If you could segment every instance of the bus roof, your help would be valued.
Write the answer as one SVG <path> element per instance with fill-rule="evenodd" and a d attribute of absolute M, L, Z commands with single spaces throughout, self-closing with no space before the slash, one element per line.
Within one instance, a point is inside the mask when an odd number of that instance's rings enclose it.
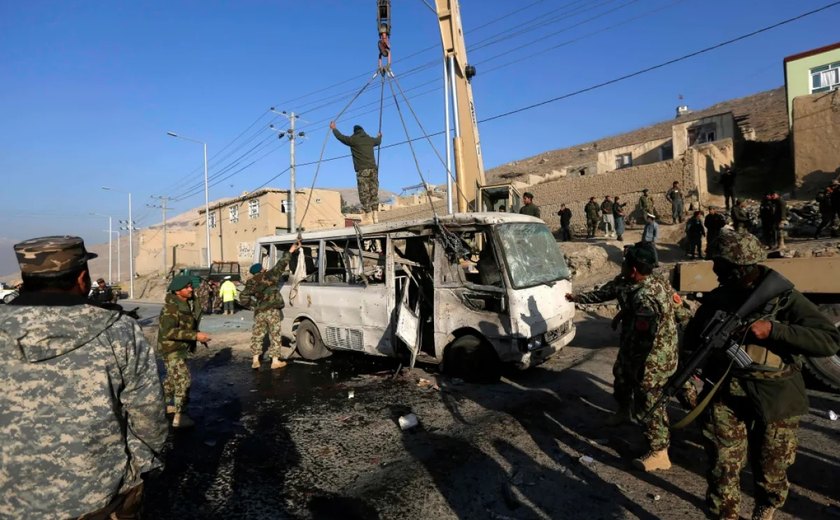
<path fill-rule="evenodd" d="M 454 227 L 477 225 L 486 225 L 521 222 L 534 223 L 544 223 L 541 219 L 520 214 L 497 212 L 476 212 L 472 213 L 459 213 L 441 216 L 438 219 L 441 224 Z M 424 219 L 398 220 L 358 226 L 362 235 L 373 235 L 418 228 L 429 227 L 435 224 L 435 218 L 422 218 Z M 357 231 L 352 227 L 305 231 L 301 233 L 303 240 L 312 240 L 355 236 Z M 298 238 L 298 233 L 282 233 L 258 238 L 257 243 L 293 242 Z"/>

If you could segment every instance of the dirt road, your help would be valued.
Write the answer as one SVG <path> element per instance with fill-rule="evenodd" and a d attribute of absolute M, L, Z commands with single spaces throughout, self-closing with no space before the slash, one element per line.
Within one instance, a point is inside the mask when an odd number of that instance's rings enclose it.
<path fill-rule="evenodd" d="M 212 351 L 201 351 L 191 363 L 194 379 L 190 411 L 199 423 L 193 431 L 173 433 L 166 451 L 167 470 L 148 480 L 145 507 L 148 518 L 334 518 L 338 519 L 457 518 L 525 519 L 545 518 L 702 518 L 705 458 L 696 427 L 676 433 L 671 451 L 673 470 L 647 475 L 632 470 L 628 461 L 641 449 L 643 438 L 634 427 L 607 428 L 602 423 L 612 408 L 611 385 L 616 339 L 604 317 L 579 312 L 576 343 L 540 368 L 508 375 L 495 385 L 474 385 L 437 377 L 433 369 L 416 369 L 392 379 L 393 361 L 353 355 L 336 355 L 317 364 L 295 363 L 280 371 L 249 369 L 246 330 L 216 333 Z M 840 396 L 812 391 L 812 413 L 803 419 L 798 458 L 790 473 L 793 490 L 780 518 L 840 518 L 840 489 L 834 479 L 840 466 L 837 445 L 840 422 L 825 418 L 828 409 L 840 412 Z M 411 411 L 419 417 L 420 426 L 402 432 L 396 420 Z M 744 513 L 751 511 L 749 475 L 745 475 Z"/>

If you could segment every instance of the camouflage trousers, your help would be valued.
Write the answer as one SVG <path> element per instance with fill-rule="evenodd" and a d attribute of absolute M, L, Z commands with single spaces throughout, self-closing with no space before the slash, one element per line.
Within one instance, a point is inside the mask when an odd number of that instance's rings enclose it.
<path fill-rule="evenodd" d="M 270 344 L 269 345 L 268 354 L 274 358 L 281 358 L 281 330 L 282 312 L 278 309 L 268 309 L 256 312 L 254 318 L 254 324 L 250 344 L 251 354 L 255 356 L 261 355 L 264 337 L 268 334 Z"/>
<path fill-rule="evenodd" d="M 740 474 L 748 459 L 751 466 L 755 487 L 755 507 L 766 506 L 780 508 L 785 502 L 788 492 L 787 468 L 794 462 L 797 445 L 797 431 L 799 418 L 795 417 L 764 423 L 746 395 L 724 397 L 711 405 L 703 426 L 703 434 L 710 441 L 709 448 L 710 467 L 707 476 L 708 486 L 706 500 L 712 514 L 724 519 L 738 519 L 740 511 Z"/>
<path fill-rule="evenodd" d="M 379 190 L 378 169 L 364 169 L 357 172 L 357 186 L 360 204 L 364 212 L 370 212 L 378 209 L 379 199 Z"/>
<path fill-rule="evenodd" d="M 670 434 L 669 421 L 664 403 L 650 415 L 647 421 L 641 421 L 647 411 L 652 408 L 667 381 L 669 375 L 663 375 L 660 382 L 642 384 L 638 375 L 645 368 L 639 369 L 638 363 L 634 363 L 620 350 L 616 362 L 613 367 L 614 383 L 613 395 L 620 408 L 629 410 L 632 414 L 642 425 L 650 450 L 655 451 L 667 449 L 670 443 Z"/>
<path fill-rule="evenodd" d="M 186 363 L 185 354 L 180 352 L 173 352 L 168 354 L 164 357 L 165 375 L 163 384 L 166 403 L 173 403 L 177 414 L 180 413 L 186 409 L 191 381 L 189 370 Z"/>

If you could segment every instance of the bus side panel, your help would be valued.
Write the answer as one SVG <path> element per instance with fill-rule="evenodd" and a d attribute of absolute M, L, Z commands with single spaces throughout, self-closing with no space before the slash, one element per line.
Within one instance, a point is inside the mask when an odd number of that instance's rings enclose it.
<path fill-rule="evenodd" d="M 317 325 L 323 341 L 330 349 L 343 349 L 363 352 L 367 354 L 393 356 L 393 346 L 391 340 L 391 327 L 387 304 L 387 291 L 385 285 L 371 285 L 367 287 L 354 285 L 331 285 L 299 284 L 297 297 L 294 302 L 289 302 L 288 295 L 291 287 L 284 287 L 282 292 L 288 303 L 284 311 L 284 328 L 296 322 L 301 316 L 305 316 Z"/>

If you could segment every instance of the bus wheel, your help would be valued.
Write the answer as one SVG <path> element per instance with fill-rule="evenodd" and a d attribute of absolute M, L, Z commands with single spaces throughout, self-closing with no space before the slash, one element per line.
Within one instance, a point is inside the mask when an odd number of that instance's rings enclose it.
<path fill-rule="evenodd" d="M 805 365 L 811 373 L 820 381 L 835 390 L 840 390 L 840 355 L 836 354 L 832 356 L 820 358 L 806 358 Z M 840 305 L 833 304 L 819 306 L 821 311 L 834 323 L 836 327 L 840 328 Z"/>
<path fill-rule="evenodd" d="M 296 348 L 301 357 L 307 360 L 315 360 L 327 357 L 331 355 L 331 351 L 324 345 L 317 327 L 310 320 L 303 320 L 298 325 L 296 332 Z"/>
<path fill-rule="evenodd" d="M 483 383 L 497 383 L 501 375 L 501 364 L 497 354 L 492 347 L 474 335 L 464 335 L 454 340 L 445 350 L 442 365 L 443 374 L 453 377 L 458 377 L 470 382 Z"/>

